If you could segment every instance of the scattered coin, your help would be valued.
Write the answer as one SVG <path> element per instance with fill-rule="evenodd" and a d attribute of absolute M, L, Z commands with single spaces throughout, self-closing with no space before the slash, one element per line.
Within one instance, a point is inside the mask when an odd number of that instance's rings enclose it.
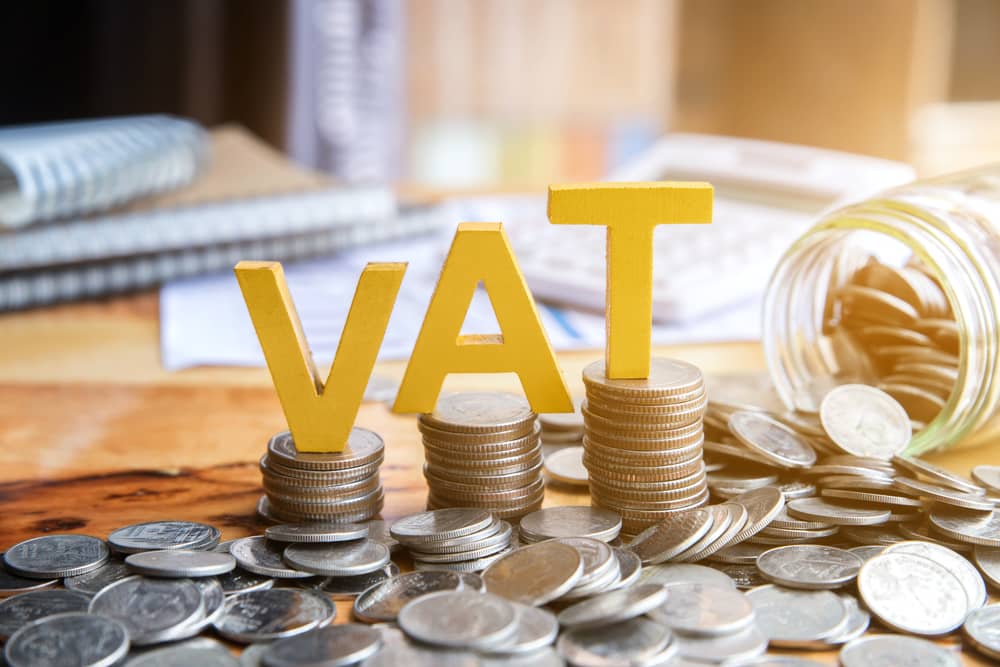
<path fill-rule="evenodd" d="M 767 486 L 746 491 L 732 498 L 731 502 L 742 506 L 747 510 L 748 514 L 744 527 L 731 541 L 727 546 L 738 544 L 755 535 L 769 525 L 785 506 L 784 497 L 780 491 L 774 487 Z"/>
<path fill-rule="evenodd" d="M 205 608 L 202 593 L 193 581 L 186 579 L 152 579 L 139 576 L 133 576 L 111 584 L 101 591 L 90 601 L 89 612 L 113 618 L 121 622 L 128 630 L 131 643 L 138 646 L 156 643 L 169 639 L 185 627 L 198 620 L 204 613 Z"/>
<path fill-rule="evenodd" d="M 284 551 L 283 557 L 286 563 L 298 570 L 326 576 L 352 576 L 369 573 L 380 569 L 387 565 L 390 559 L 389 549 L 380 543 L 365 539 L 353 541 L 329 544 L 321 543 L 291 544 Z"/>
<path fill-rule="evenodd" d="M 846 607 L 848 615 L 848 622 L 841 632 L 823 641 L 830 645 L 842 645 L 863 635 L 869 629 L 871 617 L 867 610 L 863 609 L 857 599 L 852 595 L 845 593 L 839 593 L 840 598 Z"/>
<path fill-rule="evenodd" d="M 540 606 L 558 598 L 570 591 L 582 577 L 584 569 L 583 560 L 577 548 L 555 541 L 548 541 L 522 547 L 502 556 L 487 568 L 483 574 L 483 579 L 489 592 L 510 600 L 531 606 Z"/>
<path fill-rule="evenodd" d="M 811 591 L 788 589 L 773 585 L 766 585 L 752 589 L 745 594 L 753 606 L 757 626 L 773 646 L 811 648 L 842 632 L 847 625 L 849 619 L 846 606 L 835 593 L 823 590 Z"/>
<path fill-rule="evenodd" d="M 68 589 L 80 592 L 91 596 L 95 595 L 108 585 L 115 582 L 133 575 L 123 560 L 112 559 L 97 569 L 84 574 L 71 577 L 66 577 L 63 581 L 63 586 Z"/>
<path fill-rule="evenodd" d="M 399 626 L 407 635 L 419 641 L 439 646 L 480 650 L 488 650 L 502 645 L 513 637 L 517 631 L 517 612 L 511 603 L 495 594 L 466 591 L 439 591 L 416 598 L 403 607 L 398 616 Z"/>
<path fill-rule="evenodd" d="M 755 411 L 736 411 L 729 416 L 728 425 L 731 432 L 746 447 L 769 462 L 780 467 L 790 469 L 807 467 L 815 463 L 817 459 L 816 453 L 804 438 L 791 429 L 764 413 Z"/>
<path fill-rule="evenodd" d="M 663 563 L 682 553 L 695 544 L 712 528 L 713 516 L 711 512 L 702 508 L 698 508 L 675 513 L 640 533 L 626 547 L 638 556 L 645 565 Z"/>
<path fill-rule="evenodd" d="M 512 638 L 496 648 L 489 650 L 488 655 L 506 658 L 510 661 L 504 664 L 521 664 L 516 660 L 520 657 L 530 656 L 535 653 L 548 647 L 555 641 L 559 631 L 559 625 L 554 615 L 547 610 L 511 602 L 517 614 L 517 629 Z"/>
<path fill-rule="evenodd" d="M 301 667 L 307 665 L 322 665 L 326 667 L 339 667 L 355 664 L 377 652 L 382 642 L 380 634 L 372 628 L 357 624 L 344 624 L 313 629 L 301 634 L 275 641 L 263 655 L 263 663 L 265 667 Z"/>
<path fill-rule="evenodd" d="M 493 521 L 493 515 L 486 510 L 465 508 L 448 508 L 424 512 L 408 516 L 398 520 L 389 528 L 392 537 L 407 545 L 411 545 L 458 537 L 474 533 L 488 527 Z"/>
<path fill-rule="evenodd" d="M 325 543 L 356 540 L 367 537 L 370 528 L 367 524 L 316 522 L 311 523 L 285 524 L 270 526 L 265 529 L 265 537 L 271 540 L 294 543 L 312 543 L 316 542 Z"/>
<path fill-rule="evenodd" d="M 238 567 L 233 570 L 222 575 L 217 576 L 216 578 L 223 590 L 224 594 L 228 595 L 268 589 L 274 586 L 275 579 L 247 571 Z"/>
<path fill-rule="evenodd" d="M 224 645 L 217 641 L 205 638 L 198 638 L 163 648 L 151 650 L 145 652 L 132 658 L 126 663 L 127 667 L 187 667 L 193 665 L 200 667 L 240 667 L 241 663 Z"/>
<path fill-rule="evenodd" d="M 219 541 L 221 533 L 217 528 L 204 524 L 186 521 L 154 521 L 126 526 L 112 531 L 107 540 L 115 550 L 121 553 L 136 553 L 142 551 L 174 549 L 186 549 L 207 550 L 213 548 Z"/>
<path fill-rule="evenodd" d="M 10 637 L 21 628 L 33 621 L 58 614 L 73 612 L 86 612 L 90 599 L 85 595 L 72 591 L 53 589 L 28 592 L 7 598 L 0 602 L 0 640 Z"/>
<path fill-rule="evenodd" d="M 958 628 L 964 620 L 968 610 L 968 600 L 961 581 L 947 568 L 928 558 L 911 553 L 889 552 L 878 556 L 865 563 L 858 576 L 857 584 L 861 597 L 869 611 L 888 627 L 909 634 L 933 636 L 945 634 Z"/>
<path fill-rule="evenodd" d="M 411 641 L 396 627 L 385 625 L 374 626 L 383 640 L 380 650 L 360 663 L 360 667 L 480 667 L 488 664 L 475 653 L 468 651 L 435 647 Z M 504 661 L 504 665 L 510 664 Z"/>
<path fill-rule="evenodd" d="M 560 506 L 538 510 L 521 518 L 519 535 L 523 543 L 537 542 L 549 539 L 563 537 L 587 537 L 606 542 L 614 540 L 621 530 L 622 520 L 618 514 L 612 511 L 590 506 Z"/>
<path fill-rule="evenodd" d="M 961 583 L 967 597 L 970 611 L 985 605 L 989 599 L 985 583 L 979 571 L 966 558 L 954 551 L 944 546 L 922 541 L 904 541 L 884 548 L 884 553 L 900 552 L 916 554 L 934 561 L 948 569 Z"/>
<path fill-rule="evenodd" d="M 996 588 L 1000 588 L 1000 549 L 980 546 L 976 546 L 973 553 L 973 558 L 976 565 L 982 574 L 989 583 Z"/>
<path fill-rule="evenodd" d="M 402 608 L 410 601 L 430 592 L 464 589 L 464 583 L 459 573 L 447 571 L 416 571 L 400 575 L 375 585 L 364 591 L 354 602 L 353 611 L 355 617 L 366 622 L 394 622 Z"/>
<path fill-rule="evenodd" d="M 79 612 L 49 616 L 29 623 L 8 639 L 4 653 L 6 664 L 10 667 L 37 667 L 41 665 L 70 664 L 91 667 L 107 667 L 118 664 L 127 654 L 130 646 L 128 630 L 122 623 L 110 618 Z M 72 656 L 73 663 L 53 662 L 53 656 L 65 657 Z"/>
<path fill-rule="evenodd" d="M 885 550 L 885 546 L 879 545 L 866 545 L 862 546 L 852 547 L 847 550 L 861 558 L 862 562 L 866 562 L 872 558 L 880 554 Z"/>
<path fill-rule="evenodd" d="M 175 578 L 189 578 L 214 576 L 224 574 L 236 568 L 236 561 L 231 555 L 207 551 L 165 550 L 135 553 L 126 557 L 125 564 L 135 573 L 154 577 Z"/>
<path fill-rule="evenodd" d="M 1000 548 L 1000 512 L 994 511 L 987 513 L 976 513 L 933 507 L 929 512 L 928 517 L 931 525 L 935 530 L 952 539 L 965 543 L 996 548 Z"/>
<path fill-rule="evenodd" d="M 400 574 L 400 569 L 395 563 L 391 562 L 383 568 L 366 574 L 342 577 L 332 577 L 324 578 L 311 587 L 326 594 L 334 600 L 353 600 L 366 590 L 376 585 L 384 582 Z M 303 581 L 302 585 L 309 586 L 309 581 Z"/>
<path fill-rule="evenodd" d="M 994 659 L 1000 660 L 1000 604 L 995 604 L 972 610 L 963 624 L 963 634 L 972 644 L 981 653 Z"/>
<path fill-rule="evenodd" d="M 896 486 L 925 498 L 929 498 L 936 502 L 964 509 L 983 511 L 992 511 L 996 504 L 990 499 L 980 495 L 957 491 L 948 487 L 905 477 L 896 476 L 895 481 Z"/>
<path fill-rule="evenodd" d="M 262 536 L 251 536 L 234 541 L 230 546 L 230 552 L 241 568 L 255 574 L 278 579 L 300 579 L 312 577 L 313 573 L 305 572 L 289 567 L 282 558 L 285 548 L 283 544 L 270 541 Z"/>
<path fill-rule="evenodd" d="M 972 468 L 971 475 L 973 480 L 989 491 L 995 493 L 1000 494 L 1000 466 L 994 465 L 978 465 Z"/>
<path fill-rule="evenodd" d="M 610 665 L 640 665 L 649 664 L 650 659 L 662 653 L 670 644 L 672 637 L 670 630 L 664 626 L 643 617 L 637 617 L 629 620 L 600 628 L 570 630 L 561 634 L 557 643 L 558 652 L 572 664 L 578 667 L 604 667 Z"/>
<path fill-rule="evenodd" d="M 268 590 L 258 591 L 232 596 L 226 603 L 224 614 L 214 625 L 220 635 L 234 642 L 245 644 L 274 640 L 296 635 L 331 624 L 336 614 L 336 607 L 326 596 L 312 591 L 290 588 L 274 588 Z"/>
<path fill-rule="evenodd" d="M 892 511 L 868 507 L 856 506 L 833 502 L 819 498 L 813 497 L 793 500 L 788 505 L 788 512 L 791 516 L 807 520 L 820 521 L 836 525 L 855 526 L 877 525 L 889 521 Z"/>
<path fill-rule="evenodd" d="M 754 610 L 746 595 L 729 587 L 723 588 L 709 584 L 695 583 L 681 583 L 672 585 L 668 589 L 668 596 L 664 604 L 650 612 L 649 617 L 666 625 L 676 632 L 689 636 L 720 636 L 738 632 L 754 622 Z"/>
<path fill-rule="evenodd" d="M 906 636 L 887 634 L 878 634 L 859 638 L 850 642 L 842 648 L 839 655 L 840 663 L 843 667 L 896 667 L 903 664 L 914 667 L 961 667 L 962 662 L 954 652 L 927 640 Z"/>
<path fill-rule="evenodd" d="M 790 545 L 775 548 L 765 552 L 758 557 L 757 565 L 763 575 L 774 583 L 791 588 L 808 589 L 828 589 L 839 588 L 854 581 L 863 563 L 860 557 L 846 550 L 820 545 Z"/>
<path fill-rule="evenodd" d="M 34 579 L 18 576 L 7 570 L 2 561 L 3 554 L 0 554 L 0 598 L 15 594 L 44 589 L 52 587 L 59 583 L 58 579 Z"/>
<path fill-rule="evenodd" d="M 668 587 L 677 584 L 697 583 L 735 590 L 736 584 L 729 576 L 715 568 L 702 565 L 683 563 L 672 563 L 647 566 L 642 569 L 638 580 L 638 584 L 660 584 Z"/>
<path fill-rule="evenodd" d="M 900 468 L 915 476 L 927 478 L 933 483 L 976 495 L 983 495 L 984 490 L 976 484 L 965 478 L 919 458 L 903 455 L 893 457 L 892 462 L 895 467 Z"/>
<path fill-rule="evenodd" d="M 820 407 L 820 419 L 824 429 L 832 441 L 842 450 L 850 454 L 873 457 L 887 460 L 902 452 L 909 443 L 912 433 L 910 418 L 903 406 L 886 392 L 867 385 L 845 384 L 831 390 L 824 398 Z"/>
<path fill-rule="evenodd" d="M 68 534 L 53 534 L 26 540 L 11 547 L 3 556 L 5 567 L 14 574 L 33 579 L 49 579 L 75 576 L 98 569 L 109 560 L 110 555 L 107 545 L 100 539 L 84 535 Z"/>
<path fill-rule="evenodd" d="M 753 624 L 739 631 L 720 636 L 701 636 L 676 634 L 677 653 L 683 658 L 694 661 L 699 665 L 707 663 L 717 663 L 739 665 L 745 665 L 744 661 L 756 658 L 766 651 L 769 639 Z"/>
<path fill-rule="evenodd" d="M 561 626 L 568 628 L 595 628 L 627 620 L 644 614 L 664 604 L 668 598 L 667 588 L 658 584 L 639 584 L 627 589 L 607 592 L 575 604 L 561 611 L 558 616 L 558 621 Z"/>

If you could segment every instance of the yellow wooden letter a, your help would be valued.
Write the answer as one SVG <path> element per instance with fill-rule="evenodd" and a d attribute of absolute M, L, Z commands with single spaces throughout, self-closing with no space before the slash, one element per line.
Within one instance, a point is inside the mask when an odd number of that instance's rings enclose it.
<path fill-rule="evenodd" d="M 714 190 L 710 184 L 697 182 L 654 182 L 650 183 L 608 183 L 549 186 L 548 214 L 551 223 L 603 225 L 607 227 L 606 348 L 606 376 L 615 379 L 640 379 L 649 377 L 652 316 L 653 239 L 654 227 L 661 224 L 694 223 L 711 223 Z"/>
<path fill-rule="evenodd" d="M 281 264 L 276 262 L 243 262 L 234 268 L 297 450 L 304 452 L 334 452 L 343 450 L 347 442 L 380 346 L 406 267 L 406 263 L 370 263 L 362 272 L 327 381 L 323 383 L 307 345 L 300 321 L 289 293 Z"/>
<path fill-rule="evenodd" d="M 500 223 L 461 223 L 458 228 L 428 309 L 393 408 L 397 412 L 430 412 L 434 410 L 445 376 L 450 373 L 480 373 L 517 372 L 529 403 L 536 412 L 571 412 L 573 408 L 569 393 L 539 319 L 535 305 L 515 259 L 507 237 Z M 501 329 L 501 335 L 461 335 L 461 329 L 477 286 L 481 280 L 488 293 Z"/>

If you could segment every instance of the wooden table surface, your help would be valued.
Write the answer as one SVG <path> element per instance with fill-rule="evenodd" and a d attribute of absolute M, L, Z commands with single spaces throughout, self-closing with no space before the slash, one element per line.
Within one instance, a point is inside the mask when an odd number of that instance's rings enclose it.
<path fill-rule="evenodd" d="M 184 519 L 208 522 L 223 529 L 223 540 L 263 532 L 264 524 L 254 515 L 261 488 L 257 463 L 271 434 L 284 428 L 282 413 L 265 369 L 205 368 L 170 373 L 159 364 L 158 303 L 154 292 L 102 302 L 84 303 L 0 316 L 0 522 L 0 550 L 26 538 L 49 532 L 78 532 L 103 537 L 118 526 L 155 519 Z M 424 509 L 426 487 L 420 471 L 422 451 L 414 417 L 391 414 L 382 404 L 364 403 L 356 423 L 377 431 L 387 442 L 382 478 L 386 493 L 384 517 L 390 520 Z M 678 346 L 658 349 L 656 353 L 685 359 L 710 372 L 759 372 L 765 365 L 757 344 L 737 344 Z M 1000 446 L 953 451 L 927 459 L 964 475 L 974 463 L 1000 460 Z M 470 375 L 450 377 L 445 389 L 480 388 L 518 389 L 515 377 Z M 580 369 L 603 353 L 594 351 L 560 354 L 560 362 L 573 391 L 581 395 Z M 588 504 L 587 494 L 549 489 L 544 505 Z M 402 375 L 403 363 L 380 363 L 375 372 L 397 378 Z M 837 664 L 834 652 L 807 656 L 829 664 Z M 349 620 L 349 604 L 338 603 L 338 620 Z M 968 653 L 964 657 L 967 665 L 992 664 Z"/>

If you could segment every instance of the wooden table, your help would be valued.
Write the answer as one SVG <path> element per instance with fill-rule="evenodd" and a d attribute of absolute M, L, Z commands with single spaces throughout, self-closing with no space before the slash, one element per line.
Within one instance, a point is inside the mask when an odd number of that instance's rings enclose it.
<path fill-rule="evenodd" d="M 118 526 L 156 519 L 202 520 L 222 528 L 224 540 L 262 532 L 264 525 L 254 514 L 261 491 L 257 463 L 271 434 L 284 428 L 283 418 L 266 369 L 206 368 L 170 373 L 159 367 L 158 302 L 153 292 L 99 303 L 86 303 L 0 316 L 0 502 L 0 550 L 29 537 L 50 532 L 80 532 L 102 537 Z M 382 434 L 387 444 L 382 476 L 386 494 L 384 517 L 390 520 L 424 509 L 426 487 L 420 471 L 422 451 L 413 416 L 392 415 L 382 404 L 363 404 L 357 422 Z M 759 345 L 743 343 L 668 347 L 656 353 L 688 360 L 709 372 L 758 372 L 765 366 Z M 964 474 L 974 463 L 1000 460 L 1000 445 L 931 456 L 930 461 Z M 515 377 L 451 376 L 445 389 L 476 388 L 518 389 Z M 580 370 L 602 352 L 561 353 L 560 362 L 573 391 L 581 395 Z M 589 503 L 586 494 L 549 490 L 545 505 Z M 398 378 L 402 375 L 403 363 L 384 363 L 375 372 Z M 339 620 L 349 619 L 349 605 L 338 602 Z M 967 665 L 987 665 L 986 660 L 966 653 Z M 836 665 L 835 653 L 808 656 Z"/>

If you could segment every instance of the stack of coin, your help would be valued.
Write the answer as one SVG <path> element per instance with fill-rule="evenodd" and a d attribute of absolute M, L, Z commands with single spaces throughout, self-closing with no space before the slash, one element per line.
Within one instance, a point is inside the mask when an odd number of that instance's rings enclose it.
<path fill-rule="evenodd" d="M 653 358 L 648 380 L 614 380 L 606 378 L 604 362 L 595 362 L 585 368 L 583 374 L 587 397 L 582 409 L 585 427 L 583 461 L 589 473 L 589 487 L 593 504 L 618 513 L 623 518 L 623 533 L 633 534 L 668 517 L 672 513 L 704 504 L 709 496 L 702 457 L 703 427 L 702 418 L 708 401 L 699 368 L 681 361 Z"/>
<path fill-rule="evenodd" d="M 422 512 L 399 519 L 390 528 L 390 535 L 408 549 L 417 570 L 446 570 L 471 573 L 482 571 L 494 561 L 511 550 L 513 535 L 512 525 L 486 510 L 473 508 L 446 508 Z"/>
<path fill-rule="evenodd" d="M 323 453 L 298 452 L 290 433 L 286 431 L 277 434 L 269 441 L 267 453 L 259 460 L 265 494 L 258 503 L 258 513 L 266 519 L 279 522 L 323 521 L 328 522 L 355 522 L 369 519 L 381 511 L 383 504 L 383 490 L 379 476 L 379 469 L 384 456 L 384 443 L 378 435 L 366 429 L 355 427 L 351 432 L 345 449 L 339 452 Z"/>
<path fill-rule="evenodd" d="M 452 507 L 468 507 L 486 509 L 501 518 L 517 518 L 540 507 L 543 499 L 542 459 L 536 415 L 523 397 L 505 393 L 460 393 L 442 396 L 434 413 L 420 415 L 419 423 L 426 459 L 424 474 L 429 486 L 428 509 Z"/>

